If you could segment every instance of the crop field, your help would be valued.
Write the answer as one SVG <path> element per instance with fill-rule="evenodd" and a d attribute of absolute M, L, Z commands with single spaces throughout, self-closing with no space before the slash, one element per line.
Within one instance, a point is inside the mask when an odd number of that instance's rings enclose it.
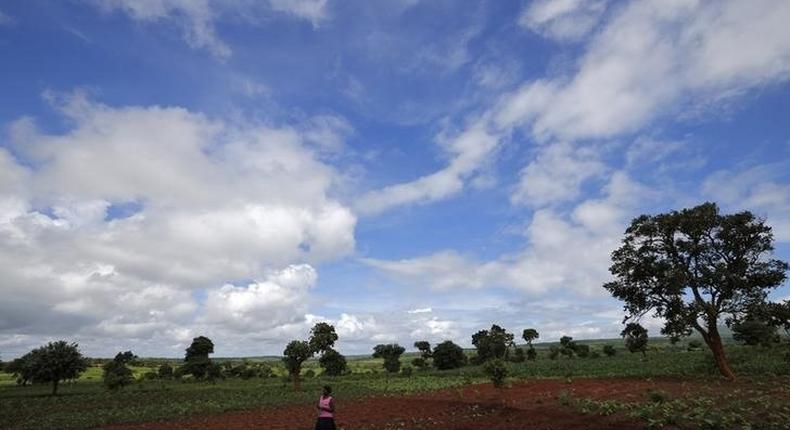
<path fill-rule="evenodd" d="M 310 361 L 304 366 L 302 388 L 295 392 L 280 363 L 272 362 L 274 376 L 266 378 L 224 378 L 214 382 L 147 380 L 142 376 L 151 368 L 133 367 L 137 382 L 116 392 L 108 392 L 101 383 L 101 369 L 93 366 L 76 381 L 63 384 L 58 397 L 49 396 L 49 386 L 16 386 L 7 374 L 0 375 L 0 429 L 86 429 L 106 427 L 124 429 L 212 428 L 311 428 L 314 402 L 323 384 L 332 384 L 338 400 L 340 427 L 348 429 L 403 428 L 523 428 L 524 420 L 532 420 L 535 428 L 790 428 L 790 365 L 784 357 L 786 347 L 763 348 L 728 345 L 728 355 L 739 380 L 733 383 L 721 380 L 706 350 L 691 351 L 658 343 L 644 356 L 619 349 L 614 357 L 548 359 L 547 345 L 537 345 L 537 360 L 508 364 L 509 377 L 504 388 L 494 390 L 479 365 L 446 371 L 416 371 L 388 376 L 383 370 L 379 359 L 359 358 L 348 361 L 351 374 L 337 377 L 322 376 L 316 362 Z M 604 343 L 590 342 L 594 351 Z M 410 356 L 400 358 L 406 364 Z"/>

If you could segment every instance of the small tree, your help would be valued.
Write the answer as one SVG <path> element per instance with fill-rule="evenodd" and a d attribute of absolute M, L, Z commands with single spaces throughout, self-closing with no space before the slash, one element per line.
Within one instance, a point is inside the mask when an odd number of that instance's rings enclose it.
<path fill-rule="evenodd" d="M 338 336 L 333 326 L 324 322 L 315 324 L 310 333 L 309 344 L 314 354 L 318 353 L 322 353 L 332 348 L 338 339 Z"/>
<path fill-rule="evenodd" d="M 302 364 L 313 355 L 313 350 L 308 342 L 304 341 L 292 340 L 286 347 L 283 353 L 284 357 L 283 362 L 290 376 L 292 377 L 295 391 L 300 390 L 300 376 Z"/>
<path fill-rule="evenodd" d="M 508 373 L 507 367 L 504 361 L 495 357 L 494 359 L 489 360 L 484 364 L 483 369 L 484 373 L 490 378 L 492 382 L 495 387 L 500 388 L 503 386 Z"/>
<path fill-rule="evenodd" d="M 637 323 L 628 323 L 621 333 L 621 337 L 625 338 L 625 346 L 631 353 L 640 352 L 645 356 L 648 342 L 648 330 L 639 324 Z"/>
<path fill-rule="evenodd" d="M 573 350 L 577 356 L 581 358 L 585 358 L 589 357 L 590 353 L 590 348 L 588 345 L 584 344 L 574 344 Z"/>
<path fill-rule="evenodd" d="M 88 362 L 79 351 L 78 344 L 62 341 L 51 342 L 44 346 L 35 349 L 25 356 L 24 367 L 25 376 L 34 383 L 52 383 L 52 395 L 57 395 L 59 381 L 75 379 L 88 368 Z"/>
<path fill-rule="evenodd" d="M 200 380 L 205 378 L 214 379 L 216 371 L 214 370 L 209 355 L 214 352 L 214 344 L 210 339 L 204 336 L 193 338 L 193 340 L 190 346 L 186 349 L 184 365 L 180 367 L 181 374 L 191 374 L 195 379 Z"/>
<path fill-rule="evenodd" d="M 529 328 L 524 330 L 523 331 L 522 336 L 529 346 L 532 347 L 532 341 L 539 338 L 539 333 L 533 328 Z"/>
<path fill-rule="evenodd" d="M 558 357 L 560 353 L 560 348 L 556 346 L 551 346 L 549 349 L 549 358 L 552 360 L 556 360 Z"/>
<path fill-rule="evenodd" d="M 610 345 L 604 345 L 603 350 L 604 354 L 609 357 L 616 355 L 616 350 L 614 346 Z"/>
<path fill-rule="evenodd" d="M 374 347 L 373 358 L 383 358 L 384 360 L 383 366 L 388 373 L 397 373 L 400 369 L 401 364 L 399 360 L 400 356 L 405 352 L 405 348 L 397 344 L 381 344 Z"/>
<path fill-rule="evenodd" d="M 330 348 L 325 351 L 319 359 L 320 366 L 324 369 L 324 373 L 329 376 L 341 376 L 347 369 L 347 363 L 344 356 L 335 350 Z"/>
<path fill-rule="evenodd" d="M 530 347 L 526 352 L 526 359 L 532 361 L 536 360 L 537 356 L 537 353 L 533 346 L 532 348 L 530 345 Z"/>
<path fill-rule="evenodd" d="M 782 303 L 776 302 L 767 302 L 750 309 L 745 318 L 759 321 L 763 321 L 769 326 L 777 328 L 782 328 L 786 334 L 790 335 L 790 300 L 786 300 Z"/>
<path fill-rule="evenodd" d="M 426 363 L 432 356 L 432 351 L 430 343 L 426 341 L 418 341 L 414 343 L 414 347 L 417 348 L 420 353 L 422 358 L 426 360 Z"/>
<path fill-rule="evenodd" d="M 613 296 L 625 302 L 626 320 L 637 319 L 651 311 L 666 321 L 661 333 L 671 336 L 688 336 L 693 329 L 698 331 L 712 352 L 716 364 L 722 375 L 731 380 L 736 379 L 727 361 L 718 327 L 722 315 L 738 316 L 765 302 L 768 291 L 783 284 L 788 263 L 767 257 L 773 250 L 773 237 L 770 226 L 747 211 L 729 215 L 721 215 L 715 203 L 706 203 L 696 207 L 652 216 L 644 215 L 634 219 L 626 231 L 622 246 L 613 252 L 610 270 L 617 280 L 603 285 Z"/>
<path fill-rule="evenodd" d="M 119 352 L 112 361 L 107 362 L 103 367 L 103 382 L 106 387 L 111 390 L 114 391 L 124 387 L 130 384 L 134 381 L 133 372 L 127 365 L 137 358 L 131 351 L 122 352 L 124 353 Z"/>
<path fill-rule="evenodd" d="M 734 322 L 732 325 L 733 338 L 737 341 L 752 346 L 758 345 L 767 346 L 774 342 L 778 342 L 779 338 L 776 333 L 776 328 L 762 321 L 754 319 L 745 319 L 747 320 Z"/>
<path fill-rule="evenodd" d="M 559 353 L 569 358 L 573 357 L 576 351 L 576 343 L 572 340 L 573 338 L 569 336 L 562 336 L 560 339 L 560 344 Z"/>
<path fill-rule="evenodd" d="M 157 374 L 160 379 L 171 379 L 173 378 L 174 370 L 172 366 L 167 363 L 163 363 L 163 364 L 159 366 Z"/>
<path fill-rule="evenodd" d="M 519 347 L 515 348 L 513 356 L 511 357 L 511 361 L 515 362 L 516 363 L 521 363 L 525 361 L 526 361 L 526 357 L 525 352 L 523 348 L 517 348 Z"/>
<path fill-rule="evenodd" d="M 439 344 L 434 348 L 433 355 L 433 366 L 440 370 L 445 370 L 459 368 L 465 365 L 467 361 L 467 358 L 462 348 L 458 345 L 449 340 Z"/>
<path fill-rule="evenodd" d="M 507 359 L 509 349 L 514 346 L 514 335 L 508 332 L 503 328 L 497 325 L 492 325 L 491 330 L 480 330 L 472 336 L 472 344 L 477 348 L 477 360 L 481 363 L 493 358 Z"/>

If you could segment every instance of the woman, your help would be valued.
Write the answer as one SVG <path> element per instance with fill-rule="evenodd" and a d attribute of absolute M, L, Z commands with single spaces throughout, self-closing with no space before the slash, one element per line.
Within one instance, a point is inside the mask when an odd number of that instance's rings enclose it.
<path fill-rule="evenodd" d="M 319 411 L 319 415 L 316 423 L 315 430 L 336 430 L 334 419 L 335 406 L 333 397 L 331 396 L 332 390 L 330 386 L 327 385 L 323 387 L 323 393 L 319 400 L 317 407 Z"/>

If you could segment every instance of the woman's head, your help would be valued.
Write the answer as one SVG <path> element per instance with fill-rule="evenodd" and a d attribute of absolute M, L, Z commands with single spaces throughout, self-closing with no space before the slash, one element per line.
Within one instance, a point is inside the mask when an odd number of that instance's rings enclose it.
<path fill-rule="evenodd" d="M 326 396 L 330 395 L 332 393 L 332 389 L 331 386 L 327 385 L 326 385 L 324 386 L 323 387 L 323 394 Z"/>

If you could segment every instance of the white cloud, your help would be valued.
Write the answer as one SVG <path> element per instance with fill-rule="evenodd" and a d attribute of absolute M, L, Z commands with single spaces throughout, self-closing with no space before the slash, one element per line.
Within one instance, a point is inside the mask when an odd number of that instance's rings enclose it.
<path fill-rule="evenodd" d="M 592 39 L 573 76 L 531 82 L 502 100 L 497 116 L 498 125 L 505 127 L 528 123 L 535 136 L 542 138 L 556 137 L 567 140 L 608 137 L 637 130 L 656 118 L 670 112 L 681 115 L 690 108 L 737 95 L 753 87 L 787 79 L 790 74 L 790 27 L 784 25 L 790 17 L 790 4 L 782 0 L 704 2 L 691 0 L 663 2 L 645 0 L 632 2 L 618 11 Z"/>
<path fill-rule="evenodd" d="M 271 7 L 276 11 L 293 15 L 299 18 L 305 19 L 311 22 L 314 27 L 318 27 L 320 23 L 328 19 L 328 15 L 327 6 L 328 0 L 269 0 Z"/>
<path fill-rule="evenodd" d="M 526 7 L 519 19 L 519 24 L 546 37 L 560 41 L 574 41 L 583 38 L 597 25 L 606 9 L 607 0 L 535 0 Z"/>
<path fill-rule="evenodd" d="M 0 269 L 4 275 L 0 295 L 11 298 L 0 303 L 0 332 L 33 336 L 67 334 L 90 339 L 99 347 L 111 345 L 111 337 L 120 334 L 142 338 L 151 337 L 152 345 L 174 345 L 179 348 L 179 339 L 194 332 L 186 330 L 203 311 L 204 331 L 250 317 L 246 310 L 268 310 L 255 315 L 260 326 L 275 326 L 286 320 L 284 313 L 305 314 L 304 298 L 311 284 L 306 274 L 299 282 L 289 282 L 288 273 L 314 273 L 309 266 L 292 266 L 298 263 L 317 263 L 343 257 L 353 251 L 356 219 L 350 210 L 330 196 L 338 173 L 320 161 L 303 134 L 293 129 L 228 123 L 178 108 L 150 107 L 111 108 L 78 96 L 66 97 L 61 109 L 74 126 L 61 134 L 47 134 L 36 130 L 29 119 L 13 126 L 11 149 L 27 163 L 18 162 L 7 149 L 0 150 Z M 260 279 L 246 287 L 218 286 L 241 279 Z M 131 202 L 136 209 L 119 215 L 115 207 Z M 279 314 L 272 309 L 290 298 L 291 307 Z M 226 321 L 218 317 L 224 305 L 236 320 Z M 208 291 L 206 309 L 199 307 L 200 291 Z"/>
<path fill-rule="evenodd" d="M 430 307 L 426 307 L 428 308 L 417 308 L 406 311 L 409 314 L 413 314 L 430 313 L 432 312 L 432 308 Z"/>
<path fill-rule="evenodd" d="M 766 216 L 768 225 L 772 227 L 775 240 L 781 242 L 790 242 L 790 186 L 785 182 L 788 178 L 789 164 L 785 162 L 780 162 L 742 169 L 723 170 L 710 174 L 702 184 L 701 190 L 703 198 L 709 198 L 721 204 L 724 211 L 732 211 L 749 210 L 759 216 Z"/>
<path fill-rule="evenodd" d="M 9 24 L 14 21 L 6 14 L 4 12 L 0 11 L 0 25 L 4 25 Z"/>
<path fill-rule="evenodd" d="M 457 193 L 463 189 L 465 180 L 471 177 L 481 169 L 497 147 L 498 137 L 490 132 L 483 122 L 476 122 L 459 134 L 448 139 L 440 139 L 440 144 L 450 157 L 448 166 L 438 171 L 412 181 L 389 186 L 382 189 L 370 192 L 360 198 L 355 206 L 357 212 L 364 215 L 376 214 L 397 206 L 418 203 L 424 203 L 442 199 Z"/>
<path fill-rule="evenodd" d="M 599 158 L 598 151 L 593 147 L 585 147 L 575 148 L 572 144 L 562 143 L 556 143 L 541 148 L 537 157 L 521 171 L 518 185 L 511 197 L 511 201 L 515 204 L 522 204 L 534 207 L 540 207 L 574 200 L 580 195 L 582 184 L 586 181 L 597 177 L 601 177 L 607 172 L 607 167 Z"/>
<path fill-rule="evenodd" d="M 650 193 L 622 172 L 614 172 L 605 188 L 605 198 L 584 201 L 573 209 L 568 219 L 552 209 L 536 210 L 525 232 L 525 241 L 530 244 L 521 252 L 514 255 L 504 255 L 495 260 L 480 262 L 452 251 L 445 251 L 422 257 L 398 260 L 363 259 L 362 261 L 402 282 L 413 285 L 428 286 L 438 290 L 504 287 L 515 289 L 534 296 L 546 293 L 570 292 L 587 296 L 603 295 L 601 286 L 608 277 L 609 256 L 619 243 L 632 208 Z"/>

